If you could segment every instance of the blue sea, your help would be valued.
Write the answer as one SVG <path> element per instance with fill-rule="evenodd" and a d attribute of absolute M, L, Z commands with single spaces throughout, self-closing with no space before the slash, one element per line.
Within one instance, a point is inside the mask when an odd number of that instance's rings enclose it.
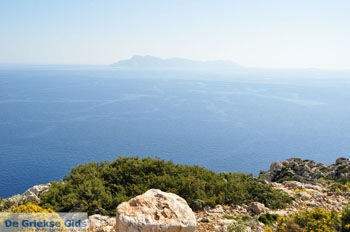
<path fill-rule="evenodd" d="M 0 197 L 7 197 L 24 191 L 34 185 L 62 179 L 75 165 L 93 161 L 115 160 L 118 156 L 155 156 L 178 163 L 187 164 L 196 164 L 217 171 L 231 171 L 258 174 L 259 170 L 267 170 L 271 162 L 292 157 L 306 158 L 330 164 L 339 156 L 350 157 L 350 72 L 310 70 L 239 70 L 227 73 L 154 70 L 122 70 L 109 67 L 37 66 L 1 66 L 0 71 Z"/>

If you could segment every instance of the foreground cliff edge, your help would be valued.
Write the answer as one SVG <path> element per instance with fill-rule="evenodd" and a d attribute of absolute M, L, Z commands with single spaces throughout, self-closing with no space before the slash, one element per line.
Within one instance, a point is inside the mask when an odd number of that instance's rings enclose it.
<path fill-rule="evenodd" d="M 19 206 L 29 202 L 39 205 L 44 208 L 51 208 L 56 211 L 71 211 L 86 210 L 90 215 L 90 231 L 121 231 L 125 232 L 138 231 L 288 231 L 350 231 L 350 210 L 345 207 L 349 203 L 350 191 L 350 160 L 345 158 L 338 158 L 334 164 L 326 165 L 307 160 L 295 158 L 273 163 L 268 171 L 261 171 L 259 177 L 234 173 L 216 173 L 199 167 L 178 165 L 157 159 L 120 158 L 111 163 L 92 163 L 84 165 L 80 165 L 73 169 L 69 175 L 59 182 L 53 182 L 47 185 L 37 185 L 27 190 L 23 194 L 0 200 L 0 210 L 11 212 Z"/>

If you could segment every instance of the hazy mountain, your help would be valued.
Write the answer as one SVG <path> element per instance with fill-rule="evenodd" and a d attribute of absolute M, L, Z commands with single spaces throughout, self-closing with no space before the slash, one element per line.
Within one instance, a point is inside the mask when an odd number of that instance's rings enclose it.
<path fill-rule="evenodd" d="M 240 68 L 240 65 L 230 61 L 223 61 L 219 60 L 215 61 L 199 61 L 191 60 L 180 58 L 174 58 L 162 59 L 157 57 L 151 56 L 134 56 L 131 58 L 126 60 L 122 60 L 111 65 L 115 67 L 137 69 L 180 69 L 178 70 L 186 69 L 184 70 L 193 69 L 233 69 Z"/>

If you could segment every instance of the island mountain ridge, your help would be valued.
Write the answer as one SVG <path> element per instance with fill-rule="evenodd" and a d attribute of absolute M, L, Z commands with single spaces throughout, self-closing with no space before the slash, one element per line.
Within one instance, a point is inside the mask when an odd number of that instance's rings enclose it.
<path fill-rule="evenodd" d="M 120 68 L 137 69 L 171 69 L 180 70 L 185 69 L 183 70 L 194 69 L 236 69 L 243 67 L 238 64 L 231 61 L 225 60 L 200 61 L 181 58 L 168 58 L 164 59 L 152 56 L 146 55 L 148 56 L 141 56 L 137 55 L 130 58 L 131 59 L 121 60 L 111 65 L 111 66 Z"/>

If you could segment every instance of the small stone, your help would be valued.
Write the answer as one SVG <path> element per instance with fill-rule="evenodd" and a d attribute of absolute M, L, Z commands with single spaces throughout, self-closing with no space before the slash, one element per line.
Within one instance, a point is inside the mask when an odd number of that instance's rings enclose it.
<path fill-rule="evenodd" d="M 200 222 L 204 223 L 208 223 L 211 221 L 207 218 L 202 218 L 201 217 Z"/>
<path fill-rule="evenodd" d="M 258 215 L 262 213 L 264 213 L 268 211 L 268 210 L 267 206 L 266 208 L 264 204 L 258 202 L 254 202 L 252 203 L 250 208 L 252 212 L 256 215 Z"/>

